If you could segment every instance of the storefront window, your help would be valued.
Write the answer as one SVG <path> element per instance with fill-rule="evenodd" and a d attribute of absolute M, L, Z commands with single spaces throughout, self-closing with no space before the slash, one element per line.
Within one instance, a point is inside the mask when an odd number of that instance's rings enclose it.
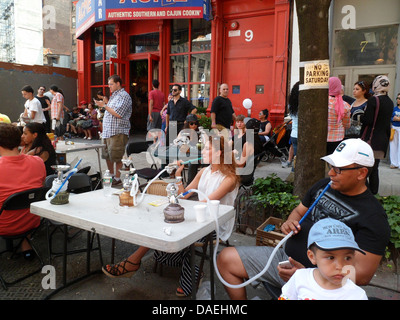
<path fill-rule="evenodd" d="M 210 65 L 211 63 L 210 58 L 210 54 L 192 54 L 191 57 L 191 81 L 194 82 L 210 82 Z"/>
<path fill-rule="evenodd" d="M 129 47 L 130 45 L 130 53 L 139 53 L 150 52 L 159 51 L 159 33 L 157 32 L 155 33 L 151 33 L 138 35 L 130 36 Z"/>
<path fill-rule="evenodd" d="M 92 32 L 91 53 L 91 60 L 94 61 L 98 61 L 103 60 L 103 27 L 96 27 L 98 28 L 93 28 Z"/>
<path fill-rule="evenodd" d="M 182 95 L 186 97 L 197 107 L 208 107 L 209 103 L 210 79 L 211 57 L 211 22 L 203 19 L 194 19 L 192 20 L 173 20 L 171 23 L 171 37 L 170 60 L 170 86 L 176 83 L 183 86 Z"/>
<path fill-rule="evenodd" d="M 110 58 L 117 58 L 117 41 L 114 33 L 115 29 L 115 25 L 113 24 L 97 27 L 92 29 L 91 39 L 91 49 L 90 58 L 91 56 L 90 75 L 91 79 L 90 84 L 90 91 L 92 95 L 91 97 L 94 98 L 97 92 L 101 91 L 105 93 L 109 96 L 108 81 L 110 74 L 110 64 L 111 66 Z"/>
<path fill-rule="evenodd" d="M 91 84 L 94 85 L 102 85 L 104 81 L 103 76 L 103 63 L 95 63 L 91 64 Z"/>
<path fill-rule="evenodd" d="M 188 82 L 188 55 L 179 55 L 175 56 L 171 56 L 170 67 L 170 82 L 173 83 L 183 83 Z"/>
<path fill-rule="evenodd" d="M 106 25 L 105 30 L 106 28 L 105 37 L 105 49 L 106 55 L 105 59 L 108 60 L 111 58 L 117 58 L 117 41 L 114 33 L 115 31 L 115 25 Z"/>
<path fill-rule="evenodd" d="M 171 43 L 171 53 L 180 53 L 187 52 L 189 48 L 189 20 L 177 19 L 176 20 L 172 20 Z"/>
<path fill-rule="evenodd" d="M 101 87 L 92 87 L 91 90 L 91 95 L 92 99 L 96 99 L 97 101 L 97 93 L 100 92 L 101 92 L 108 97 L 110 97 L 110 91 L 108 87 L 105 88 Z M 93 102 L 92 100 L 90 101 Z"/>
<path fill-rule="evenodd" d="M 190 51 L 206 51 L 211 50 L 211 24 L 207 21 L 203 19 L 194 19 L 196 20 L 192 20 L 191 36 L 192 46 L 192 50 Z"/>
<path fill-rule="evenodd" d="M 334 67 L 347 66 L 376 65 L 383 65 L 396 64 L 396 59 L 398 43 L 398 34 L 399 26 L 397 25 L 390 26 L 351 30 L 338 30 L 335 34 L 334 63 Z"/>
<path fill-rule="evenodd" d="M 191 87 L 190 99 L 192 104 L 196 107 L 202 107 L 207 108 L 209 104 L 210 90 L 210 85 L 208 84 L 192 84 Z"/>

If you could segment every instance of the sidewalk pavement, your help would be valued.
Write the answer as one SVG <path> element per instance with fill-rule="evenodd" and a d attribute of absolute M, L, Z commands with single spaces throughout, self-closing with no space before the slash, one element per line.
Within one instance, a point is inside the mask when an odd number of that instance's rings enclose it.
<path fill-rule="evenodd" d="M 177 287 L 180 268 L 176 268 L 164 266 L 162 276 L 159 272 L 153 273 L 154 262 L 151 250 L 144 258 L 138 272 L 130 279 L 111 279 L 100 272 L 66 288 L 54 295 L 51 299 L 58 300 L 182 300 L 174 294 Z M 400 277 L 396 274 L 386 264 L 382 264 L 369 286 L 364 288 L 367 292 L 368 296 L 383 299 L 400 300 Z M 40 273 L 16 285 L 12 286 L 7 290 L 0 288 L 0 300 L 36 300 L 43 299 L 53 291 L 42 288 L 42 281 L 45 275 Z M 399 182 L 400 174 L 400 169 L 390 169 L 387 161 L 382 161 L 380 167 L 380 194 L 385 195 L 396 194 L 400 195 L 400 186 Z M 284 180 L 290 175 L 291 168 L 282 168 L 281 162 L 277 159 L 269 162 L 262 162 L 256 170 L 255 177 L 263 177 L 275 173 Z M 85 274 L 86 254 L 68 255 L 68 281 Z M 75 157 L 83 158 L 82 167 L 88 164 L 98 171 L 97 154 L 94 150 L 83 151 L 83 152 L 67 154 L 67 162 L 72 162 Z M 115 262 L 120 261 L 136 250 L 137 245 L 116 241 Z M 9 269 L 10 260 L 1 262 L 5 258 L 0 258 L 2 267 L 1 274 L 6 278 L 15 275 L 16 270 L 26 269 L 23 259 L 19 259 Z M 229 241 L 232 246 L 249 245 L 255 245 L 256 241 L 255 236 L 245 235 L 234 231 Z M 261 284 L 256 288 L 247 285 L 248 298 L 265 300 L 270 298 Z M 111 239 L 101 236 L 102 252 L 105 263 L 110 263 Z M 225 301 L 229 299 L 220 281 L 215 274 L 216 299 Z M 35 243 L 39 243 L 39 249 L 42 253 L 46 253 L 46 236 L 44 228 L 37 234 Z M 56 258 L 53 264 L 56 270 L 57 286 L 61 286 L 61 258 Z M 69 244 L 74 247 L 85 244 L 87 234 L 83 232 Z M 98 253 L 92 252 L 92 270 L 100 270 L 101 266 Z M 144 152 L 134 159 L 135 165 L 140 168 L 146 166 Z M 205 270 L 204 285 L 209 279 L 209 266 L 207 260 L 204 266 Z M 76 139 L 72 141 L 92 143 L 99 142 L 95 140 L 89 141 L 81 139 Z M 106 164 L 103 159 L 102 168 L 106 168 Z M 135 141 L 135 136 L 130 138 Z M 186 301 L 190 298 L 182 298 Z"/>

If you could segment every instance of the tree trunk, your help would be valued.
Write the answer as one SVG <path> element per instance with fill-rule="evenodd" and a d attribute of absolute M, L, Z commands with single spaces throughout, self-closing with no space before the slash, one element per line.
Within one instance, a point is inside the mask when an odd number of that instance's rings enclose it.
<path fill-rule="evenodd" d="M 317 181 L 325 176 L 325 162 L 319 159 L 326 154 L 327 128 L 328 106 L 328 89 L 327 82 L 324 88 L 307 88 L 303 86 L 305 82 L 303 64 L 321 60 L 329 60 L 329 32 L 328 25 L 329 9 L 331 0 L 296 0 L 296 5 L 298 18 L 300 51 L 300 84 L 298 120 L 298 148 L 296 158 L 296 166 L 294 182 L 294 193 L 302 199 L 309 188 Z"/>

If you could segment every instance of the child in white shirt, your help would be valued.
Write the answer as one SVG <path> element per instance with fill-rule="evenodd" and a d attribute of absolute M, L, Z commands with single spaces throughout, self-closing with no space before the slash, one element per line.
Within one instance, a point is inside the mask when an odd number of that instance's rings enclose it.
<path fill-rule="evenodd" d="M 351 229 L 341 222 L 337 220 L 329 218 L 325 218 L 314 224 L 310 230 L 308 240 L 308 249 L 307 254 L 310 261 L 318 268 L 299 269 L 282 288 L 282 293 L 279 300 L 366 300 L 368 299 L 364 290 L 357 286 L 349 277 L 355 276 L 354 259 L 356 250 L 364 254 L 355 241 Z"/>

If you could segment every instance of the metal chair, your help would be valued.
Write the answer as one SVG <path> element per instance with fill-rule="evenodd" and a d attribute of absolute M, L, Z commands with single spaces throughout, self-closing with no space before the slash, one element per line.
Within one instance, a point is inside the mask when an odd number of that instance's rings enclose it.
<path fill-rule="evenodd" d="M 85 167 L 84 167 L 78 170 L 77 173 L 83 173 L 88 174 L 89 170 L 90 172 L 91 166 L 87 166 Z"/>
<path fill-rule="evenodd" d="M 40 262 L 40 267 L 37 269 L 17 279 L 10 282 L 5 281 L 0 275 L 0 281 L 3 287 L 8 290 L 8 286 L 10 286 L 19 282 L 37 273 L 41 272 L 44 265 L 43 260 L 39 254 L 32 241 L 31 237 L 38 227 L 27 231 L 21 234 L 15 235 L 1 235 L 0 237 L 6 240 L 7 244 L 7 249 L 0 253 L 1 254 L 11 251 L 13 252 L 12 256 L 14 256 L 24 240 L 28 242 L 36 254 Z M 0 216 L 4 210 L 11 211 L 25 209 L 29 209 L 31 203 L 38 201 L 44 200 L 48 188 L 44 187 L 26 190 L 16 193 L 8 197 L 4 202 L 0 210 Z M 13 246 L 13 240 L 20 240 L 17 246 Z"/>
<path fill-rule="evenodd" d="M 64 233 L 64 241 L 70 241 L 84 230 L 78 230 L 74 235 L 68 235 L 68 229 L 66 225 L 62 223 L 48 219 L 47 220 L 47 229 L 48 249 L 50 265 L 52 261 L 52 257 L 58 257 L 64 254 L 60 252 L 53 252 L 52 248 L 52 244 L 53 236 L 55 232 L 60 231 Z M 78 194 L 78 193 L 82 193 L 92 191 L 92 180 L 90 176 L 85 173 L 76 173 L 72 175 L 68 181 L 68 186 L 67 191 Z M 100 241 L 99 234 L 96 234 L 97 238 L 98 248 L 92 248 L 95 234 L 88 231 L 88 243 L 90 248 L 81 248 L 83 249 L 70 250 L 66 252 L 67 255 L 85 252 L 88 250 L 99 250 L 100 254 L 100 260 L 102 260 Z M 58 177 L 56 174 L 47 176 L 45 180 L 45 184 L 47 187 L 51 187 L 53 180 Z M 54 227 L 51 233 L 50 231 L 50 227 Z M 89 238 L 91 234 L 91 238 Z"/>
<path fill-rule="evenodd" d="M 148 181 L 154 178 L 161 170 L 162 169 L 158 169 L 157 165 L 154 159 L 152 152 L 148 152 L 152 160 L 152 162 L 151 166 L 147 168 L 138 169 L 134 172 L 139 176 L 137 177 L 142 178 Z M 132 142 L 127 145 L 126 149 L 126 153 L 128 157 L 132 154 L 138 154 L 149 150 L 149 146 L 151 148 L 156 148 L 157 144 L 154 146 L 152 146 L 153 141 L 142 141 L 138 142 Z"/>

